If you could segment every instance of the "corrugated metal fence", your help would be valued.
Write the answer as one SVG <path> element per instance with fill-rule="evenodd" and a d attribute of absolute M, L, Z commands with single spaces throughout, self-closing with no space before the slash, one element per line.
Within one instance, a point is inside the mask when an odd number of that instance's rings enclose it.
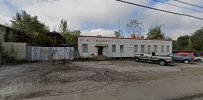
<path fill-rule="evenodd" d="M 30 61 L 41 61 L 56 60 L 73 60 L 74 58 L 74 48 L 72 47 L 35 47 L 27 46 L 27 60 Z"/>

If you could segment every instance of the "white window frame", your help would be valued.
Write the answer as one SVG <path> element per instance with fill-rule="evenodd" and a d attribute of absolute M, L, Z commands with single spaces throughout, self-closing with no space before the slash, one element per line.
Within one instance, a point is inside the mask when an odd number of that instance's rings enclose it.
<path fill-rule="evenodd" d="M 165 47 L 166 46 L 161 46 L 161 53 L 164 53 L 165 49 L 164 51 Z"/>
<path fill-rule="evenodd" d="M 151 45 L 148 45 L 148 53 L 151 53 L 152 49 L 151 51 Z"/>
<path fill-rule="evenodd" d="M 124 51 L 124 45 L 120 45 L 120 52 L 123 53 Z"/>
<path fill-rule="evenodd" d="M 116 51 L 116 45 L 112 45 L 112 52 L 115 53 Z"/>
<path fill-rule="evenodd" d="M 82 44 L 82 53 L 88 53 L 88 44 Z"/>
<path fill-rule="evenodd" d="M 139 49 L 138 45 L 134 45 L 134 53 L 140 52 L 138 50 L 138 47 Z"/>
<path fill-rule="evenodd" d="M 145 51 L 145 45 L 141 45 L 141 53 L 144 53 Z"/>
<path fill-rule="evenodd" d="M 167 46 L 167 53 L 171 52 L 170 51 L 170 46 Z"/>
<path fill-rule="evenodd" d="M 158 52 L 158 45 L 154 45 L 154 51 L 155 53 Z"/>

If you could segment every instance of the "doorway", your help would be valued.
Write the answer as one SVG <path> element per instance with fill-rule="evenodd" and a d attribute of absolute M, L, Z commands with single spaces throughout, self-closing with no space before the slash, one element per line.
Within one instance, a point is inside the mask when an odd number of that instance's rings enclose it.
<path fill-rule="evenodd" d="M 103 47 L 98 47 L 98 55 L 103 55 Z"/>

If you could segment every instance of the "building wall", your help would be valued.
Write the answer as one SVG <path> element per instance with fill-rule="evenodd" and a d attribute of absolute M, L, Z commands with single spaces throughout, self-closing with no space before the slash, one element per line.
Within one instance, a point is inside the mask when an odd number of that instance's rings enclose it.
<path fill-rule="evenodd" d="M 14 42 L 15 40 L 15 36 L 13 30 L 14 32 L 14 30 L 8 27 L 0 25 L 0 42 Z"/>
<path fill-rule="evenodd" d="M 154 45 L 157 45 L 157 50 L 159 50 L 155 53 L 158 55 L 165 55 L 171 53 L 172 53 L 172 41 L 154 40 L 142 40 L 119 38 L 96 37 L 88 37 L 83 36 L 85 37 L 79 37 L 78 40 L 78 48 L 80 56 L 84 57 L 88 57 L 97 56 L 98 54 L 98 48 L 96 47 L 95 46 L 99 44 L 108 45 L 108 46 L 103 48 L 103 55 L 109 57 L 134 57 L 135 54 L 145 54 L 149 53 L 154 52 Z M 82 44 L 88 44 L 88 51 L 87 53 L 83 53 L 82 50 Z M 124 51 L 122 54 L 120 51 L 120 45 L 123 45 L 124 47 Z M 116 52 L 112 52 L 112 45 L 116 45 Z M 134 52 L 134 45 L 138 45 L 138 52 Z M 141 45 L 145 45 L 145 51 L 143 52 L 141 52 Z M 148 45 L 151 45 L 151 52 L 148 52 Z M 161 46 L 164 46 L 164 51 L 162 54 L 161 50 Z M 167 46 L 169 46 L 169 52 L 167 52 Z"/>
<path fill-rule="evenodd" d="M 6 28 L 2 26 L 0 26 L 0 42 L 4 42 L 5 40 Z"/>
<path fill-rule="evenodd" d="M 25 60 L 26 60 L 26 43 L 20 43 L 6 42 L 2 42 L 2 46 L 5 52 L 8 52 L 9 55 L 14 57 L 18 60 L 20 61 Z"/>

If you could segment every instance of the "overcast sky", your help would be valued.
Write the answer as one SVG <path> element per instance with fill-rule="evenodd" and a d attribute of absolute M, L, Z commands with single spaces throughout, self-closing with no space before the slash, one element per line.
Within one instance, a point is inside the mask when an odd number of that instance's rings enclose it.
<path fill-rule="evenodd" d="M 112 36 L 114 35 L 114 31 L 119 29 L 119 21 L 120 23 L 120 28 L 125 32 L 126 26 L 130 19 L 137 19 L 144 24 L 143 25 L 144 30 L 142 34 L 146 34 L 148 32 L 149 28 L 158 25 L 164 25 L 163 29 L 166 35 L 171 37 L 175 39 L 179 36 L 189 34 L 187 35 L 194 33 L 194 31 L 202 27 L 203 27 L 203 21 L 197 19 L 181 16 L 174 15 L 142 8 L 126 4 L 114 1 L 115 0 L 0 0 L 0 24 L 10 24 L 10 20 L 15 16 L 15 13 L 21 11 L 19 10 L 24 10 L 30 14 L 38 16 L 40 21 L 46 24 L 51 30 L 58 29 L 59 23 L 61 19 L 65 19 L 68 21 L 68 25 L 69 29 L 74 30 L 81 30 L 83 35 L 95 35 Z M 190 10 L 177 7 L 171 6 L 161 3 L 156 2 L 152 0 L 125 0 L 127 1 L 158 8 L 177 12 L 182 13 L 188 14 L 200 17 L 203 17 L 203 9 L 186 5 L 176 2 L 173 0 L 158 0 L 168 3 L 174 4 L 195 10 Z M 183 1 L 197 5 L 203 6 L 203 0 L 181 0 Z M 129 34 L 125 33 L 127 36 Z"/>

